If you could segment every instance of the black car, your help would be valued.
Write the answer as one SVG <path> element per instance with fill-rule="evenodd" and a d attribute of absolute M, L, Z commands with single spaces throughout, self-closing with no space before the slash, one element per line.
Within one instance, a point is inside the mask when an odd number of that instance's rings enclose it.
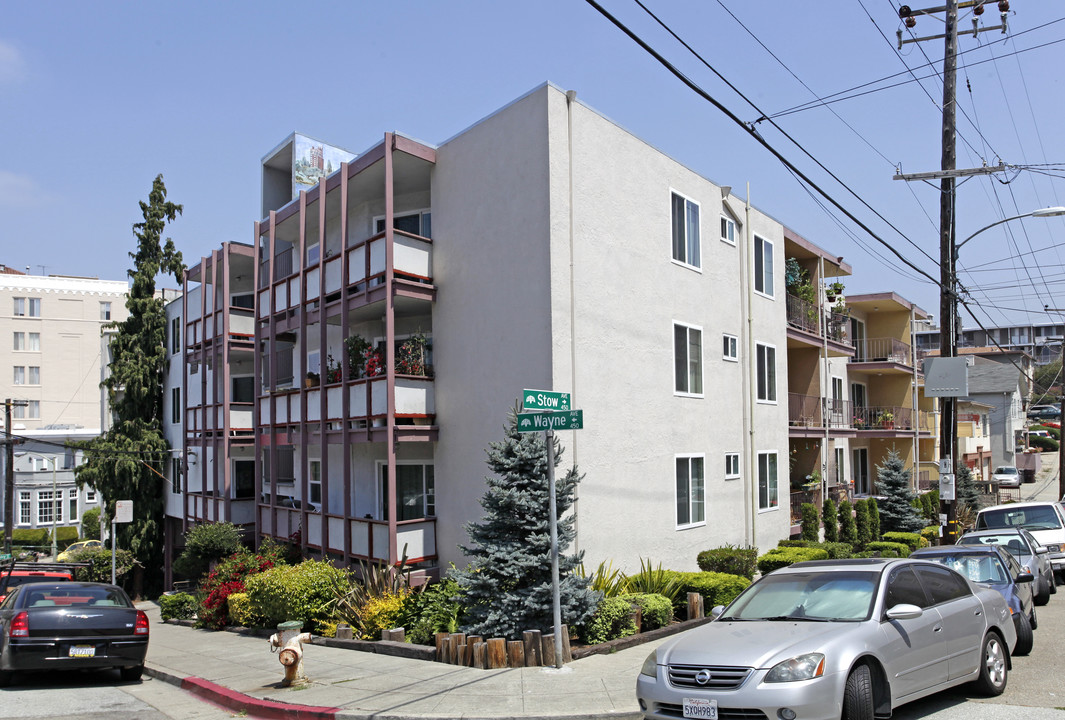
<path fill-rule="evenodd" d="M 1037 627 L 1033 588 L 1034 574 L 1025 571 L 1014 557 L 1000 545 L 954 545 L 922 548 L 911 553 L 911 558 L 937 562 L 953 569 L 973 583 L 984 585 L 996 590 L 1004 597 L 1011 611 L 1017 634 L 1017 642 L 1011 652 L 1015 655 L 1028 655 L 1034 644 L 1033 630 Z"/>
<path fill-rule="evenodd" d="M 134 607 L 128 596 L 121 588 L 108 583 L 68 582 L 28 583 L 15 587 L 0 606 L 0 686 L 10 685 L 15 672 L 41 670 L 119 668 L 123 680 L 135 680 L 141 678 L 149 639 L 149 622 L 146 614 Z"/>

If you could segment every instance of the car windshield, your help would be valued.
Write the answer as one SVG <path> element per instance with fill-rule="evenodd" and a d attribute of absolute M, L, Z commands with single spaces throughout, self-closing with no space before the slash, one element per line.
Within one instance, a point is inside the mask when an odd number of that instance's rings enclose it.
<path fill-rule="evenodd" d="M 1017 475 L 1018 473 L 1017 468 L 1010 466 L 995 468 L 994 475 Z"/>
<path fill-rule="evenodd" d="M 1019 557 L 1032 554 L 1023 538 L 1015 534 L 1005 534 L 1001 535 L 991 534 L 986 535 L 967 535 L 962 537 L 958 542 L 964 545 L 1000 545 L 1004 547 L 1015 557 Z"/>
<path fill-rule="evenodd" d="M 1030 530 L 1058 529 L 1062 527 L 1061 522 L 1051 506 L 1029 506 L 1027 507 L 1004 508 L 981 511 L 978 517 L 978 526 L 990 528 L 1011 527 L 1021 527 Z"/>
<path fill-rule="evenodd" d="M 937 562 L 953 569 L 973 582 L 989 584 L 1001 584 L 1009 582 L 1010 577 L 999 558 L 993 555 L 978 555 L 962 553 L 946 553 L 934 555 L 921 553 L 920 559 Z"/>
<path fill-rule="evenodd" d="M 878 573 L 865 571 L 827 572 L 791 572 L 768 575 L 750 588 L 733 603 L 719 619 L 745 621 L 763 620 L 830 621 L 858 621 L 868 619 L 871 615 L 878 577 Z"/>

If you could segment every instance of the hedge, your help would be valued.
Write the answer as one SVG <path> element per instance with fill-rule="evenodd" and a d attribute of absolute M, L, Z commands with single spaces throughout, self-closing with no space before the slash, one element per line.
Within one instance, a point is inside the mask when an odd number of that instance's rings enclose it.
<path fill-rule="evenodd" d="M 697 561 L 699 568 L 705 572 L 722 573 L 744 577 L 749 580 L 753 579 L 756 569 L 758 550 L 753 547 L 734 547 L 726 546 L 707 550 L 698 554 Z"/>
<path fill-rule="evenodd" d="M 71 526 L 61 526 L 56 528 L 56 543 L 58 551 L 63 551 L 71 544 L 79 540 L 79 536 L 77 527 Z"/>
<path fill-rule="evenodd" d="M 618 597 L 640 607 L 642 614 L 642 630 L 644 631 L 656 629 L 667 625 L 673 620 L 673 607 L 669 598 L 659 594 L 648 593 L 650 594 L 631 594 Z"/>
<path fill-rule="evenodd" d="M 39 528 L 35 529 L 25 528 L 15 528 L 12 532 L 12 545 L 17 546 L 35 546 L 44 547 L 50 545 L 48 528 Z"/>
<path fill-rule="evenodd" d="M 186 593 L 172 593 L 174 594 L 160 596 L 157 601 L 160 608 L 161 619 L 165 621 L 172 618 L 184 620 L 193 618 L 195 614 L 198 603 L 196 599 L 192 594 Z"/>
<path fill-rule="evenodd" d="M 601 599 L 590 622 L 580 630 L 579 634 L 587 644 L 598 644 L 624 637 L 635 635 L 637 630 L 634 620 L 630 602 L 619 597 Z"/>
<path fill-rule="evenodd" d="M 929 545 L 928 541 L 923 538 L 921 533 L 901 532 L 889 532 L 883 534 L 883 540 L 892 543 L 899 543 L 907 545 L 911 552 L 921 547 L 925 547 Z"/>
<path fill-rule="evenodd" d="M 777 569 L 791 565 L 797 562 L 828 559 L 830 554 L 825 549 L 813 547 L 777 547 L 758 558 L 758 567 L 762 574 L 765 575 Z"/>
<path fill-rule="evenodd" d="M 877 553 L 882 557 L 908 557 L 911 551 L 910 546 L 905 543 L 881 541 L 867 543 L 865 549 L 870 552 Z"/>

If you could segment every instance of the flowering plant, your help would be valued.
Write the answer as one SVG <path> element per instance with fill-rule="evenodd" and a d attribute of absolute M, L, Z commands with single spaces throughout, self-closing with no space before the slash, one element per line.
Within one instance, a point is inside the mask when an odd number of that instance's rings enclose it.
<path fill-rule="evenodd" d="M 327 357 L 326 382 L 329 383 L 333 383 L 340 382 L 342 378 L 342 372 L 339 364 L 330 353 Z"/>
<path fill-rule="evenodd" d="M 426 376 L 425 353 L 428 341 L 424 334 L 417 333 L 399 345 L 397 349 L 396 372 L 400 374 Z"/>
<path fill-rule="evenodd" d="M 364 353 L 364 375 L 367 377 L 373 377 L 379 375 L 383 372 L 383 361 L 380 351 L 369 347 Z"/>
<path fill-rule="evenodd" d="M 856 415 L 853 419 L 853 426 L 858 427 L 864 427 L 866 423 L 865 417 L 861 415 Z"/>

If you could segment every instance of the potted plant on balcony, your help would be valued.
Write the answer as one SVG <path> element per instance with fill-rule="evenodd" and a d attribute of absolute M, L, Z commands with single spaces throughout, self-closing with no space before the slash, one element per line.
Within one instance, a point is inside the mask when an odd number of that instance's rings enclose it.
<path fill-rule="evenodd" d="M 359 334 L 353 334 L 344 340 L 345 351 L 347 359 L 349 375 L 352 378 L 359 378 L 364 376 L 364 372 L 366 359 L 365 355 L 371 344 Z"/>
<path fill-rule="evenodd" d="M 834 281 L 826 286 L 826 295 L 829 302 L 835 302 L 837 298 L 843 295 L 844 289 L 844 284 L 838 281 Z"/>
<path fill-rule="evenodd" d="M 888 429 L 894 429 L 894 415 L 890 412 L 885 411 L 878 414 L 878 424 L 882 427 Z"/>
<path fill-rule="evenodd" d="M 429 374 L 426 362 L 426 352 L 428 345 L 428 340 L 423 333 L 417 332 L 398 346 L 396 354 L 395 369 L 398 374 L 422 376 L 428 376 Z"/>
<path fill-rule="evenodd" d="M 864 429 L 866 425 L 866 419 L 864 415 L 854 415 L 852 422 L 852 426 L 856 429 Z"/>
<path fill-rule="evenodd" d="M 364 377 L 374 377 L 382 374 L 384 369 L 382 356 L 379 350 L 372 348 L 368 348 L 363 352 L 364 364 Z"/>
<path fill-rule="evenodd" d="M 330 353 L 328 356 L 327 354 L 326 377 L 326 383 L 337 383 L 341 381 L 342 377 L 342 372 L 339 364 Z"/>
<path fill-rule="evenodd" d="M 320 377 L 318 373 L 312 371 L 306 372 L 305 383 L 305 387 L 309 389 L 309 388 L 318 387 L 320 384 Z"/>

